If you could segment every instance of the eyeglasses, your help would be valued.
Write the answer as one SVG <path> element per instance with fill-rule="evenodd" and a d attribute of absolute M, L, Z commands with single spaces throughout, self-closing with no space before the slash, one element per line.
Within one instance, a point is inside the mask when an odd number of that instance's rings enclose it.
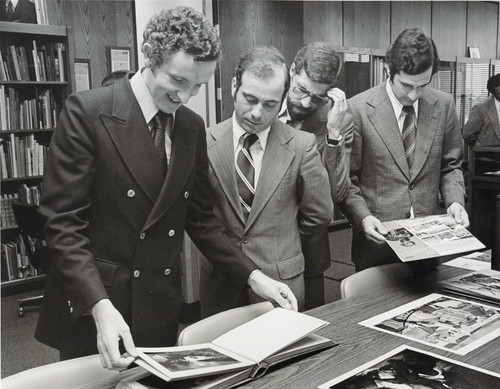
<path fill-rule="evenodd" d="M 325 97 L 314 94 L 308 91 L 302 87 L 297 85 L 297 86 L 293 87 L 292 90 L 295 95 L 300 99 L 303 99 L 310 96 L 311 98 L 311 102 L 316 105 L 323 105 L 330 101 L 329 97 Z"/>

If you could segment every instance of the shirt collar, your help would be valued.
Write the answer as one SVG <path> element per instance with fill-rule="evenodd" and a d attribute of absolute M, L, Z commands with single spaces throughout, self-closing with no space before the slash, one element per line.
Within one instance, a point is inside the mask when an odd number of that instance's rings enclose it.
<path fill-rule="evenodd" d="M 139 105 L 145 119 L 146 123 L 149 123 L 157 113 L 159 110 L 155 103 L 153 98 L 146 84 L 142 75 L 142 70 L 135 73 L 130 80 L 131 87 Z M 175 112 L 173 115 L 175 120 Z"/>
<path fill-rule="evenodd" d="M 393 108 L 396 118 L 398 120 L 401 115 L 401 111 L 402 113 L 403 106 L 399 101 L 394 94 L 394 93 L 390 84 L 390 80 L 388 79 L 387 78 L 386 85 L 386 90 L 387 92 Z M 413 105 L 415 114 L 415 118 L 418 118 L 418 106 L 419 100 L 417 99 Z"/>
<path fill-rule="evenodd" d="M 246 131 L 239 125 L 237 121 L 234 112 L 232 118 L 233 137 L 233 141 L 234 151 L 236 151 L 241 137 Z M 262 150 L 265 151 L 266 146 L 269 133 L 271 126 L 262 131 L 257 134 Z"/>
<path fill-rule="evenodd" d="M 494 103 L 495 101 L 495 105 L 497 112 L 499 112 L 500 114 L 500 101 L 498 101 L 493 95 Z"/>

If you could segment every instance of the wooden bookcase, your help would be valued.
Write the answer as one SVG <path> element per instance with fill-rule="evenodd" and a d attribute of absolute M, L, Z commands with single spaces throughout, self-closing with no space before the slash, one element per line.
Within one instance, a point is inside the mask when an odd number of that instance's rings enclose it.
<path fill-rule="evenodd" d="M 73 42 L 69 27 L 6 22 L 0 22 L 0 49 L 2 60 L 0 71 L 0 135 L 2 159 L 1 174 L 2 216 L 1 239 L 2 245 L 15 240 L 19 234 L 18 228 L 9 210 L 9 195 L 13 198 L 20 193 L 21 188 L 30 187 L 33 195 L 40 191 L 43 172 L 44 157 L 62 107 L 74 84 L 73 63 Z M 26 262 L 20 261 L 24 270 L 12 269 L 9 275 L 5 257 L 2 252 L 2 294 L 6 295 L 41 287 L 45 280 L 45 275 L 34 275 L 33 270 L 26 269 Z"/>

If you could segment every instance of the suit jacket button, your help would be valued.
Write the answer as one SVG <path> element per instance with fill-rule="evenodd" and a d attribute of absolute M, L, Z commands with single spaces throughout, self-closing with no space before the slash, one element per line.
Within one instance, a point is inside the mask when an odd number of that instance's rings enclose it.
<path fill-rule="evenodd" d="M 412 190 L 416 187 L 415 186 L 413 183 L 409 185 L 409 189 Z"/>
<path fill-rule="evenodd" d="M 169 237 L 173 237 L 175 235 L 175 231 L 174 230 L 170 230 L 168 233 Z"/>
<path fill-rule="evenodd" d="M 247 244 L 249 240 L 247 236 L 243 236 L 242 241 L 243 244 Z"/>
<path fill-rule="evenodd" d="M 139 270 L 135 270 L 133 274 L 134 279 L 135 278 L 138 278 L 140 276 L 140 272 Z"/>
<path fill-rule="evenodd" d="M 184 198 L 187 199 L 188 198 L 190 194 L 189 191 L 186 191 L 184 194 Z"/>
<path fill-rule="evenodd" d="M 171 274 L 171 270 L 167 268 L 167 269 L 164 270 L 164 274 L 165 276 L 169 276 Z"/>
<path fill-rule="evenodd" d="M 142 240 L 144 240 L 146 236 L 146 235 L 144 232 L 140 234 L 139 238 Z"/>
<path fill-rule="evenodd" d="M 130 188 L 127 192 L 127 196 L 130 198 L 134 197 L 135 195 L 135 191 L 131 189 Z"/>

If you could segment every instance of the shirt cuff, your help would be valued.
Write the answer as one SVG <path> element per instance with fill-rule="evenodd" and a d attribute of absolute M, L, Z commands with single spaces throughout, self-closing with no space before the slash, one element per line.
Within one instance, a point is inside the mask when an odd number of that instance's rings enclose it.
<path fill-rule="evenodd" d="M 340 137 L 337 139 L 332 139 L 328 137 L 328 133 L 326 136 L 326 140 L 328 145 L 332 147 L 334 147 L 339 146 L 343 139 L 344 138 L 342 133 L 340 133 Z"/>

